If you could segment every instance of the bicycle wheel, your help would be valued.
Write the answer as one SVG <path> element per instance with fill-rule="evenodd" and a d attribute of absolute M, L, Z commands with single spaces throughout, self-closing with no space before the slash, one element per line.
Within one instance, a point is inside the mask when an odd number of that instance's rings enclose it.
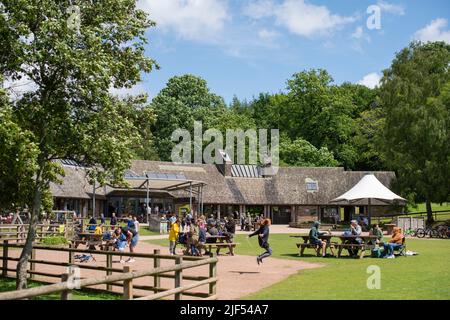
<path fill-rule="evenodd" d="M 418 228 L 416 232 L 416 236 L 419 238 L 424 238 L 426 234 L 425 230 L 422 228 Z"/>

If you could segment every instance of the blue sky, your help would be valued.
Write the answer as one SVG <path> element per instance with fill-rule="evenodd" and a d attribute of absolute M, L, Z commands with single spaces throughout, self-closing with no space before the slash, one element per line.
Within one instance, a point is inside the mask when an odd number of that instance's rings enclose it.
<path fill-rule="evenodd" d="M 150 16 L 159 25 L 147 32 L 148 40 L 147 55 L 157 60 L 161 69 L 144 76 L 143 82 L 133 89 L 133 93 L 146 91 L 152 98 L 163 88 L 170 77 L 187 73 L 195 74 L 204 78 L 213 92 L 220 94 L 228 104 L 234 95 L 241 99 L 249 100 L 261 92 L 276 93 L 285 89 L 286 80 L 296 72 L 312 68 L 322 68 L 327 69 L 338 84 L 347 81 L 356 83 L 360 82 L 370 86 L 376 85 L 382 70 L 389 66 L 396 52 L 407 45 L 413 39 L 425 41 L 443 40 L 450 43 L 450 2 L 446 0 L 415 1 L 349 0 L 332 1 L 318 0 L 139 0 L 139 6 L 149 12 Z M 375 10 L 380 10 L 380 29 L 368 29 L 367 21 L 374 12 L 366 13 L 370 5 L 376 5 Z"/>

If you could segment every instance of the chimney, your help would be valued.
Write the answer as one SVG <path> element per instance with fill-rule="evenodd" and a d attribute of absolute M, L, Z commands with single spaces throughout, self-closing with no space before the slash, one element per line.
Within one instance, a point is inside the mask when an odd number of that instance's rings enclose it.
<path fill-rule="evenodd" d="M 216 165 L 220 172 L 225 176 L 227 176 L 231 177 L 232 173 L 231 171 L 232 163 L 231 159 L 227 153 L 223 150 L 222 149 L 218 149 L 216 155 L 217 156 Z"/>

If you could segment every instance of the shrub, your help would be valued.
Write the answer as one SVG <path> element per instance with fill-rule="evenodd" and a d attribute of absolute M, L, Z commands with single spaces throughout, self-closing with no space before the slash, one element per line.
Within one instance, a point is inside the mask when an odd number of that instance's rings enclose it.
<path fill-rule="evenodd" d="M 50 236 L 42 238 L 41 243 L 45 245 L 61 245 L 68 244 L 68 240 L 65 237 L 61 236 Z"/>

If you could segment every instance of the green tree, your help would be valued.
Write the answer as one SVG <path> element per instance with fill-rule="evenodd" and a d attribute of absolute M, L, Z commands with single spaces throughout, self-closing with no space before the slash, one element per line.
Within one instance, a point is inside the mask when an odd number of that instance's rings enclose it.
<path fill-rule="evenodd" d="M 136 108 L 143 107 L 132 100 L 121 100 L 110 95 L 109 88 L 128 88 L 140 81 L 141 72 L 150 72 L 155 65 L 154 61 L 144 56 L 145 30 L 153 25 L 144 11 L 137 9 L 135 0 L 77 1 L 81 16 L 74 15 L 69 2 L 50 0 L 3 0 L 0 9 L 0 32 L 2 43 L 0 62 L 1 75 L 10 82 L 24 77 L 34 84 L 35 89 L 13 99 L 9 95 L 9 102 L 2 106 L 2 139 L 19 143 L 17 147 L 0 146 L 0 154 L 7 153 L 6 157 L 13 158 L 15 153 L 20 154 L 16 179 L 24 179 L 24 170 L 27 170 L 30 195 L 17 203 L 24 203 L 30 208 L 31 216 L 29 232 L 17 266 L 17 288 L 26 288 L 27 265 L 35 236 L 35 226 L 43 204 L 48 204 L 50 182 L 57 182 L 63 170 L 54 159 L 71 158 L 87 167 L 90 180 L 95 179 L 99 184 L 123 182 L 123 171 L 129 167 L 133 148 L 140 139 L 139 130 L 132 116 Z M 9 192 L 8 185 L 2 185 L 1 194 Z M 18 133 L 19 138 L 10 137 L 9 131 Z M 79 18 L 79 25 L 75 24 L 73 18 Z M 0 181 L 6 173 L 2 169 Z"/>
<path fill-rule="evenodd" d="M 300 137 L 308 141 L 317 148 L 326 147 L 332 152 L 337 160 L 347 168 L 352 168 L 357 160 L 357 154 L 356 149 L 352 143 L 352 138 L 355 133 L 354 116 L 357 108 L 352 100 L 353 98 L 351 94 L 337 86 L 332 84 L 333 80 L 331 76 L 324 70 L 311 70 L 295 74 L 288 82 L 288 94 L 289 102 L 282 104 L 283 110 L 280 114 L 280 121 L 289 137 L 294 140 Z"/>
<path fill-rule="evenodd" d="M 450 176 L 449 163 L 450 159 L 449 144 L 449 129 L 450 117 L 449 88 L 450 74 L 449 70 L 450 58 L 450 45 L 443 42 L 423 43 L 414 42 L 397 54 L 390 68 L 384 71 L 381 88 L 380 96 L 385 115 L 382 132 L 379 139 L 379 146 L 388 165 L 397 172 L 396 187 L 406 193 L 411 193 L 416 200 L 425 201 L 428 215 L 428 223 L 433 221 L 431 202 L 449 201 L 450 187 Z"/>
<path fill-rule="evenodd" d="M 167 84 L 152 101 L 152 106 L 155 111 L 156 117 L 156 121 L 152 128 L 156 141 L 155 146 L 162 161 L 171 161 L 171 151 L 175 144 L 171 139 L 172 132 L 179 128 L 186 129 L 193 133 L 194 121 L 202 121 L 204 130 L 212 127 L 217 123 L 216 119 L 227 109 L 222 98 L 210 91 L 205 80 L 199 77 L 193 75 L 187 74 L 188 75 L 176 76 L 170 79 Z"/>
<path fill-rule="evenodd" d="M 300 138 L 292 141 L 284 135 L 280 139 L 280 164 L 283 166 L 315 167 L 332 167 L 338 165 L 338 161 L 335 160 L 332 153 L 325 147 L 318 149 L 306 140 Z"/>

